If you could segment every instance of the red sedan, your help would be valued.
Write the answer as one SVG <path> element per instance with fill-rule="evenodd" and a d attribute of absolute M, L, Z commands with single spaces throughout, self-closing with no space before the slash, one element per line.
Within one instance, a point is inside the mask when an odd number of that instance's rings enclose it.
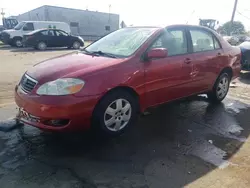
<path fill-rule="evenodd" d="M 37 64 L 25 73 L 15 90 L 15 100 L 19 108 L 18 119 L 22 122 L 45 130 L 58 131 L 75 131 L 92 127 L 112 135 L 119 134 L 135 122 L 138 113 L 142 112 L 147 108 L 178 99 L 197 94 L 206 93 L 211 101 L 220 102 L 225 98 L 228 92 L 230 81 L 239 75 L 241 67 L 241 53 L 239 48 L 233 47 L 215 32 L 204 27 L 184 25 L 175 25 L 164 28 L 152 27 L 131 27 L 118 30 L 102 38 L 81 51 L 51 59 Z"/>

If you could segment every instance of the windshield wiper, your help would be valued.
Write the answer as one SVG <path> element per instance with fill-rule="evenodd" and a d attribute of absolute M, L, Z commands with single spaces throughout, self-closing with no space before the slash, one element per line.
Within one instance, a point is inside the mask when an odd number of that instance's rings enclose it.
<path fill-rule="evenodd" d="M 88 52 L 94 55 L 106 56 L 107 57 L 116 58 L 118 57 L 112 54 L 101 51 L 92 51 L 94 52 L 90 51 L 92 52 Z"/>

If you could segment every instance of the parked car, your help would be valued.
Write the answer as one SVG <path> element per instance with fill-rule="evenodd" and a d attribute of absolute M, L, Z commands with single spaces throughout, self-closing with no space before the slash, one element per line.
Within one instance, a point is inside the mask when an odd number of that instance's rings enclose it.
<path fill-rule="evenodd" d="M 228 93 L 230 81 L 239 76 L 241 65 L 241 53 L 239 47 L 233 47 L 215 32 L 205 27 L 182 25 L 173 25 L 165 28 L 151 27 L 129 27 L 118 30 L 104 37 L 88 46 L 81 52 L 77 52 L 51 59 L 38 64 L 27 71 L 15 89 L 15 101 L 19 108 L 17 119 L 22 122 L 45 130 L 58 131 L 74 131 L 83 129 L 94 128 L 110 135 L 118 135 L 128 127 L 134 124 L 138 114 L 153 106 L 189 96 L 205 93 L 212 102 L 221 102 Z"/>
<path fill-rule="evenodd" d="M 84 40 L 79 36 L 74 36 L 67 33 L 61 30 L 57 29 L 40 29 L 42 30 L 37 30 L 27 34 L 23 36 L 23 42 L 24 46 L 30 46 L 36 48 L 34 49 L 44 50 L 48 47 L 66 47 L 71 48 L 78 49 L 82 46 L 84 46 Z"/>
<path fill-rule="evenodd" d="M 242 54 L 242 61 L 241 59 L 242 66 L 242 70 L 249 71 L 250 71 L 250 42 L 248 41 L 241 43 L 239 46 L 241 50 Z"/>
<path fill-rule="evenodd" d="M 63 22 L 58 22 L 40 21 L 25 21 L 17 24 L 14 28 L 15 29 L 4 30 L 1 35 L 1 40 L 6 44 L 8 44 L 12 46 L 21 47 L 23 46 L 22 42 L 23 38 L 23 35 L 35 30 L 49 28 L 54 28 L 62 30 L 68 33 L 70 33 L 70 27 L 67 23 Z"/>

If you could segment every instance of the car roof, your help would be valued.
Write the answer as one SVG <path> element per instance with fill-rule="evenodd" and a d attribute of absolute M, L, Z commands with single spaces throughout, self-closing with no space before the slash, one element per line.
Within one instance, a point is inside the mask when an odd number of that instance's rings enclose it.
<path fill-rule="evenodd" d="M 57 30 L 62 31 L 64 30 L 54 28 L 41 28 L 43 29 L 38 29 L 33 31 L 27 34 L 34 34 L 42 31 L 51 30 Z M 64 31 L 64 32 L 65 32 L 66 31 Z"/>
<path fill-rule="evenodd" d="M 30 23 L 65 23 L 67 22 L 63 22 L 49 21 L 23 21 L 21 22 Z"/>
<path fill-rule="evenodd" d="M 213 30 L 207 27 L 197 25 L 181 24 L 172 24 L 174 25 L 159 26 L 132 26 L 128 28 L 154 28 L 158 29 L 157 28 L 161 29 L 168 28 L 178 27 L 189 28 L 194 28 L 203 29 L 211 31 L 213 31 Z"/>

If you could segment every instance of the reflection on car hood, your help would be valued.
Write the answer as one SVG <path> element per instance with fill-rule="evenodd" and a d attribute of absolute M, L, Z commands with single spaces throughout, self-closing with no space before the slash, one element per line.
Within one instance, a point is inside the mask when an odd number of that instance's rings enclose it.
<path fill-rule="evenodd" d="M 8 33 L 16 32 L 17 31 L 13 29 L 9 29 L 7 30 L 2 31 Z"/>
<path fill-rule="evenodd" d="M 27 74 L 40 82 L 43 82 L 55 80 L 59 78 L 66 77 L 78 77 L 95 72 L 101 69 L 112 66 L 119 63 L 125 60 L 121 59 L 117 59 L 99 56 L 94 56 L 88 55 L 81 53 L 72 53 L 65 55 L 48 60 L 37 64 L 29 70 L 28 69 Z"/>

